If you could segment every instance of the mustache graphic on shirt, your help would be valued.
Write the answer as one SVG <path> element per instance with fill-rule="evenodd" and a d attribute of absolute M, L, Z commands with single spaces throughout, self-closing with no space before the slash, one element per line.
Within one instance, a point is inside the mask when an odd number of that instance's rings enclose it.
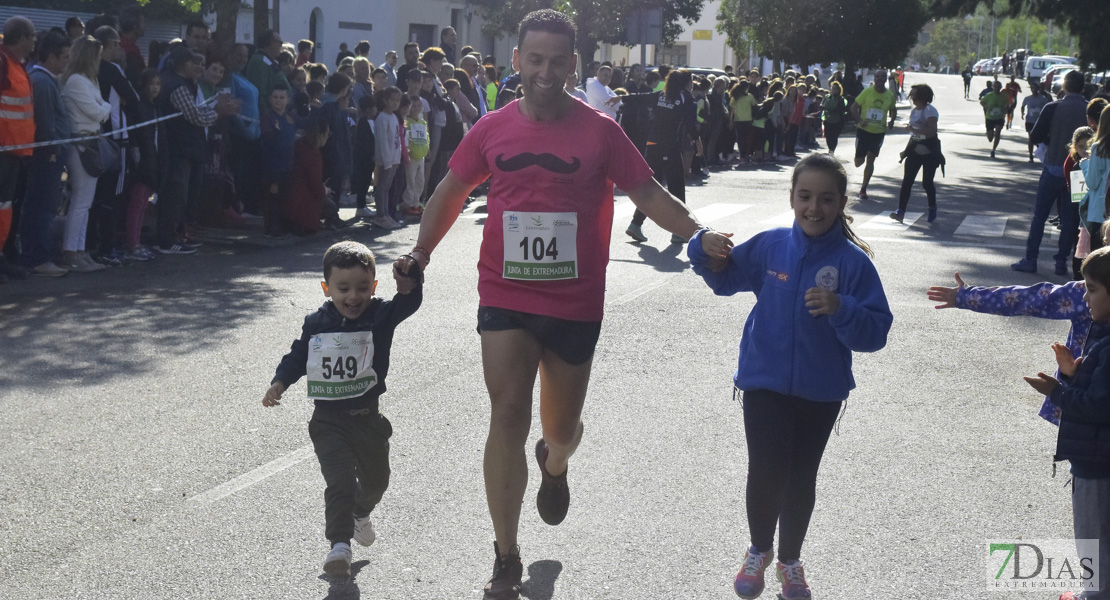
<path fill-rule="evenodd" d="M 495 161 L 497 168 L 505 172 L 511 172 L 520 170 L 534 165 L 558 174 L 570 174 L 575 172 L 579 169 L 581 164 L 578 158 L 574 157 L 571 162 L 567 162 L 552 154 L 548 153 L 536 154 L 525 152 L 506 159 L 503 154 L 498 156 Z"/>

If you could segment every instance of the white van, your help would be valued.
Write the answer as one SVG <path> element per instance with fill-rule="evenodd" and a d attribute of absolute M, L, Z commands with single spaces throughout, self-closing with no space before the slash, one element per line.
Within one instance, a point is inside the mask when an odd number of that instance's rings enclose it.
<path fill-rule="evenodd" d="M 1045 69 L 1056 64 L 1075 64 L 1075 59 L 1071 57 L 1061 56 L 1050 56 L 1038 56 L 1028 58 L 1025 66 L 1026 76 L 1030 81 L 1039 81 L 1042 76 Z"/>

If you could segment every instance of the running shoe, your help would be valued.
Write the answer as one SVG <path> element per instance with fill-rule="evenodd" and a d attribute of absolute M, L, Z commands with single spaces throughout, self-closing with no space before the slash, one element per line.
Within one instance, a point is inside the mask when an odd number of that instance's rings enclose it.
<path fill-rule="evenodd" d="M 1037 272 L 1037 265 L 1035 260 L 1031 260 L 1027 258 L 1023 258 L 1023 259 L 1011 265 L 1011 269 L 1017 271 L 1022 272 L 1033 273 Z"/>
<path fill-rule="evenodd" d="M 900 223 L 904 223 L 904 215 L 901 211 L 891 212 L 889 216 L 891 219 Z"/>
<path fill-rule="evenodd" d="M 734 581 L 734 590 L 739 597 L 747 600 L 751 600 L 760 596 L 765 587 L 765 571 L 770 563 L 770 551 L 760 554 L 754 546 L 750 546 L 745 556 L 743 564 Z"/>
<path fill-rule="evenodd" d="M 687 244 L 688 240 L 676 234 L 672 234 L 671 240 L 671 244 L 678 244 L 682 245 Z"/>
<path fill-rule="evenodd" d="M 55 262 L 48 261 L 35 266 L 31 270 L 33 274 L 41 276 L 54 277 L 63 276 L 69 273 L 69 270 L 54 263 Z"/>
<path fill-rule="evenodd" d="M 1068 268 L 1065 262 L 1057 262 L 1054 271 L 1056 275 L 1068 275 Z"/>
<path fill-rule="evenodd" d="M 126 253 L 125 258 L 130 261 L 137 262 L 143 262 L 151 260 L 154 256 L 149 251 L 139 245 Z"/>
<path fill-rule="evenodd" d="M 362 517 L 354 516 L 354 530 L 353 539 L 362 546 L 370 546 L 376 540 L 376 534 L 373 528 L 373 524 L 369 516 L 367 515 Z"/>
<path fill-rule="evenodd" d="M 859 200 L 863 201 L 867 201 L 869 198 L 866 192 L 867 191 L 862 191 L 858 192 L 858 196 Z"/>
<path fill-rule="evenodd" d="M 541 437 L 537 442 L 535 449 L 536 458 L 541 470 L 542 480 L 537 496 L 537 508 L 542 520 L 549 525 L 559 525 L 564 519 L 568 511 L 570 498 L 566 472 L 559 476 L 553 476 L 547 470 L 545 465 L 548 457 L 548 447 Z"/>
<path fill-rule="evenodd" d="M 331 577 L 347 577 L 350 573 L 350 567 L 352 559 L 352 552 L 349 544 L 340 542 L 335 544 L 327 555 L 323 568 L 324 572 Z"/>
<path fill-rule="evenodd" d="M 515 551 L 504 557 L 500 553 L 497 543 L 495 541 L 495 562 L 492 577 L 483 588 L 485 600 L 518 600 L 521 592 L 523 567 L 519 554 L 519 547 L 514 546 Z"/>
<path fill-rule="evenodd" d="M 803 562 L 798 559 L 787 564 L 778 561 L 776 568 L 777 578 L 783 586 L 779 597 L 783 600 L 810 600 L 812 596 L 811 589 L 805 580 Z"/>
<path fill-rule="evenodd" d="M 372 218 L 376 215 L 372 210 L 367 207 L 363 206 L 364 207 L 357 208 L 355 212 L 355 216 L 359 218 Z"/>
<path fill-rule="evenodd" d="M 930 224 L 935 221 L 937 217 L 937 209 L 934 205 L 933 207 L 929 207 L 928 211 L 928 215 L 927 219 Z"/>
<path fill-rule="evenodd" d="M 190 248 L 180 244 L 175 244 L 170 246 L 157 246 L 157 252 L 164 254 L 192 254 L 196 252 L 196 248 Z"/>
<path fill-rule="evenodd" d="M 994 152 L 993 149 L 990 153 L 990 158 L 992 159 L 996 158 L 995 150 Z"/>
<path fill-rule="evenodd" d="M 80 252 L 77 257 L 77 261 L 85 266 L 85 272 L 98 271 L 106 270 L 107 265 L 93 259 L 88 252 Z"/>
<path fill-rule="evenodd" d="M 376 226 L 385 229 L 394 229 L 393 221 L 386 215 L 380 215 L 371 219 L 371 223 Z"/>
<path fill-rule="evenodd" d="M 642 233 L 642 229 L 640 225 L 633 223 L 628 226 L 625 233 L 630 237 L 637 242 L 646 242 L 648 238 Z"/>

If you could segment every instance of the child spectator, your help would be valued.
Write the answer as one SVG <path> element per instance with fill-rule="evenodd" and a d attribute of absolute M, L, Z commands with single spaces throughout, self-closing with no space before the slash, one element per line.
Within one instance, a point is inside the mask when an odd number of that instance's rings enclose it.
<path fill-rule="evenodd" d="M 309 81 L 306 85 L 306 93 L 308 97 L 308 108 L 311 110 L 319 109 L 322 105 L 322 100 L 325 90 L 325 85 L 318 81 Z"/>
<path fill-rule="evenodd" d="M 1071 463 L 1074 536 L 1076 540 L 1098 539 L 1098 580 L 1093 587 L 1103 593 L 1066 594 L 1060 597 L 1072 599 L 1102 597 L 1110 586 L 1110 444 L 1105 442 L 1110 439 L 1110 337 L 1107 333 L 1110 317 L 1110 249 L 1105 247 L 1094 251 L 1084 261 L 1081 268 L 1086 290 L 1084 296 L 1093 324 L 1081 357 L 1075 358 L 1069 348 L 1056 342 L 1052 346 L 1060 372 L 1059 380 L 1042 372 L 1024 379 L 1037 391 L 1048 396 L 1052 404 L 1060 409 L 1060 423 L 1054 460 L 1067 460 Z"/>
<path fill-rule="evenodd" d="M 748 460 L 746 507 L 751 543 L 733 586 L 741 598 L 757 598 L 764 589 L 764 572 L 771 560 L 775 530 L 779 530 L 777 575 L 782 587 L 780 599 L 798 600 L 812 597 L 799 556 L 814 507 L 819 464 L 836 418 L 855 383 L 851 370 L 853 352 L 874 352 L 884 347 L 893 319 L 877 271 L 868 257 L 871 249 L 854 234 L 845 211 L 848 177 L 838 159 L 827 154 L 810 154 L 794 168 L 790 198 L 795 217 L 794 227 L 768 230 L 733 248 L 728 258 L 712 258 L 703 250 L 700 231 L 687 246 L 693 268 L 719 296 L 751 290 L 757 297 L 743 330 L 734 388 L 742 393 Z"/>
<path fill-rule="evenodd" d="M 141 244 L 141 229 L 152 194 L 157 190 L 163 162 L 159 153 L 166 138 L 164 123 L 161 122 L 131 131 L 132 146 L 130 150 L 134 164 L 126 211 L 125 241 L 127 249 L 126 259 L 133 261 L 148 261 L 156 255 L 151 249 Z M 161 88 L 161 77 L 157 68 L 143 70 L 139 79 L 139 102 L 135 110 L 137 122 L 151 121 L 161 116 L 157 101 Z"/>
<path fill-rule="evenodd" d="M 328 122 L 331 133 L 327 145 L 323 147 L 325 183 L 330 190 L 325 219 L 329 227 L 342 227 L 349 224 L 338 218 L 338 208 L 343 192 L 350 188 L 350 178 L 352 170 L 352 153 L 350 123 L 348 114 L 352 85 L 352 80 L 340 71 L 329 78 L 320 117 Z"/>
<path fill-rule="evenodd" d="M 379 114 L 375 119 L 375 184 L 374 193 L 377 216 L 372 220 L 373 224 L 386 229 L 395 229 L 403 226 L 390 216 L 389 205 L 389 191 L 402 159 L 398 122 L 395 113 L 400 106 L 403 93 L 399 88 L 392 86 L 375 95 Z"/>
<path fill-rule="evenodd" d="M 411 102 L 405 122 L 406 142 L 409 158 L 406 168 L 406 187 L 401 204 L 403 215 L 419 216 L 424 212 L 420 202 L 420 197 L 425 179 L 424 162 L 429 150 L 428 130 L 426 121 L 423 117 L 422 107 L 419 103 Z"/>
<path fill-rule="evenodd" d="M 268 109 L 262 117 L 261 128 L 261 186 L 262 212 L 265 235 L 277 237 L 286 233 L 282 223 L 282 214 L 290 184 L 294 161 L 294 147 L 299 120 L 297 115 L 287 110 L 289 90 L 283 83 L 279 82 L 273 86 L 268 102 Z"/>
<path fill-rule="evenodd" d="M 400 146 L 401 160 L 397 173 L 392 182 L 392 186 L 388 192 L 389 201 L 388 205 L 390 218 L 404 226 L 403 217 L 400 212 L 400 207 L 407 185 L 406 172 L 410 159 L 407 142 L 406 119 L 412 104 L 417 104 L 416 99 L 406 94 L 401 98 L 401 102 L 395 114 L 398 124 L 398 134 Z"/>
<path fill-rule="evenodd" d="M 324 254 L 322 289 L 328 300 L 314 313 L 305 318 L 300 338 L 293 342 L 291 350 L 282 359 L 262 402 L 265 407 L 276 406 L 287 388 L 306 375 L 308 396 L 316 404 L 308 429 L 325 481 L 325 535 L 331 546 L 322 569 L 331 577 L 349 576 L 351 561 L 351 539 L 367 547 L 377 538 L 369 515 L 387 490 L 390 473 L 388 455 L 392 425 L 379 411 L 379 400 L 385 389 L 394 329 L 417 310 L 423 300 L 418 267 L 409 267 L 413 277 L 393 271 L 398 292 L 390 302 L 374 297 L 376 268 L 372 252 L 362 244 L 346 241 L 332 245 Z"/>
<path fill-rule="evenodd" d="M 298 235 L 312 235 L 321 229 L 321 218 L 329 191 L 324 185 L 324 165 L 321 149 L 328 141 L 330 132 L 328 120 L 314 119 L 305 129 L 300 139 L 295 142 L 293 163 L 296 167 L 295 176 L 291 177 L 289 189 L 283 209 L 285 224 L 290 231 Z"/>
<path fill-rule="evenodd" d="M 352 192 L 356 197 L 356 218 L 372 218 L 375 214 L 367 207 L 366 198 L 370 186 L 373 182 L 373 176 L 375 168 L 375 148 L 374 121 L 378 113 L 375 99 L 372 95 L 362 96 L 358 103 L 359 117 L 353 142 L 353 153 Z"/>

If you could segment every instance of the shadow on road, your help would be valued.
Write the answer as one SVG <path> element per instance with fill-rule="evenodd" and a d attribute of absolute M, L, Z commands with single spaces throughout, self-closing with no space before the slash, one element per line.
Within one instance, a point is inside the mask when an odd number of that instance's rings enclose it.
<path fill-rule="evenodd" d="M 560 562 L 551 560 L 542 560 L 531 563 L 528 567 L 529 579 L 522 584 L 522 595 L 531 600 L 551 600 L 554 595 L 555 583 L 563 567 Z"/>
<path fill-rule="evenodd" d="M 351 563 L 351 576 L 348 578 L 339 578 L 333 579 L 325 575 L 320 575 L 318 578 L 329 583 L 328 593 L 323 600 L 358 600 L 361 596 L 361 590 L 355 580 L 361 569 L 369 564 L 369 560 L 362 560 Z"/>

